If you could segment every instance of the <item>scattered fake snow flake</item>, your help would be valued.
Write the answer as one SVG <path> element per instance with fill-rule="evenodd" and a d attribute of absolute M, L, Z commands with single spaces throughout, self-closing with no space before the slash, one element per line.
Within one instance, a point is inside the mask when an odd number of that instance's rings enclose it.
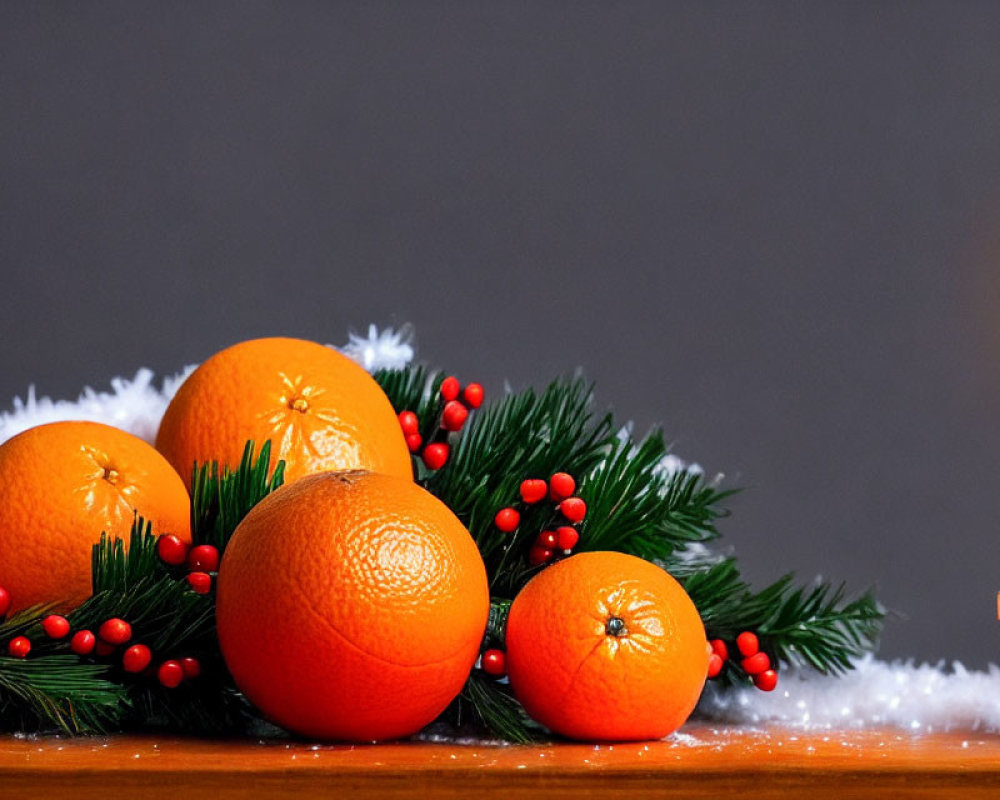
<path fill-rule="evenodd" d="M 917 731 L 948 730 L 970 730 L 1000 732 L 1000 668 L 992 664 L 986 671 L 969 671 L 956 662 L 948 671 L 943 666 L 879 661 L 869 656 L 857 663 L 857 668 L 842 678 L 825 677 L 809 672 L 783 671 L 777 689 L 771 694 L 748 688 L 721 692 L 710 683 L 696 711 L 703 718 L 739 725 L 777 723 L 808 730 L 886 726 Z M 34 425 L 63 420 L 89 420 L 115 425 L 152 443 L 167 404 L 194 366 L 166 379 L 158 390 L 151 370 L 141 368 L 132 379 L 115 378 L 108 393 L 85 388 L 75 402 L 37 396 L 32 386 L 24 399 L 15 398 L 11 411 L 0 411 L 0 443 Z M 369 370 L 403 366 L 413 358 L 410 329 L 380 331 L 372 325 L 366 337 L 353 334 L 341 351 Z M 668 472 L 694 467 L 669 454 L 661 467 Z M 693 560 L 703 560 L 713 554 L 695 549 L 688 554 Z M 694 744 L 683 739 L 674 739 L 679 744 Z M 427 732 L 430 738 L 442 732 Z"/>
<path fill-rule="evenodd" d="M 146 368 L 139 369 L 132 379 L 118 377 L 111 380 L 111 391 L 97 391 L 87 386 L 75 401 L 55 400 L 44 396 L 38 398 L 32 385 L 24 398 L 15 397 L 10 411 L 0 411 L 0 443 L 31 427 L 56 421 L 81 420 L 105 423 L 129 432 L 150 443 L 154 442 L 161 418 L 169 402 L 185 379 L 193 372 L 197 365 L 190 365 L 179 373 L 165 378 L 158 389 L 154 384 L 154 373 Z M 412 332 L 405 326 L 398 331 L 387 329 L 380 331 L 372 324 L 366 338 L 351 333 L 349 342 L 340 351 L 371 371 L 383 368 L 403 367 L 413 359 Z"/>
<path fill-rule="evenodd" d="M 366 337 L 352 332 L 349 336 L 349 342 L 339 350 L 370 372 L 385 368 L 396 369 L 406 366 L 414 357 L 414 350 L 411 343 L 413 331 L 407 325 L 397 330 L 387 328 L 380 332 L 375 325 L 370 325 Z"/>
<path fill-rule="evenodd" d="M 668 453 L 661 460 L 658 466 L 658 470 L 668 476 L 672 476 L 679 472 L 687 472 L 693 474 L 703 474 L 703 469 L 698 463 L 688 463 L 672 453 Z"/>
<path fill-rule="evenodd" d="M 894 727 L 923 732 L 958 730 L 1000 732 L 1000 668 L 991 664 L 986 671 L 970 671 L 956 661 L 947 671 L 942 664 L 936 665 L 878 661 L 870 655 L 857 662 L 856 669 L 839 678 L 819 675 L 808 671 L 784 670 L 774 693 L 764 693 L 752 688 L 721 692 L 710 683 L 698 707 L 697 715 L 730 724 L 777 723 L 807 730 L 877 727 Z"/>

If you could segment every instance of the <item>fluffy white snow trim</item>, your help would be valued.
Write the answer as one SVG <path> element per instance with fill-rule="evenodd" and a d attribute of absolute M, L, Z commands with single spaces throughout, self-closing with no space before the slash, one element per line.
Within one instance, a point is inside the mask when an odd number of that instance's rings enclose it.
<path fill-rule="evenodd" d="M 119 377 L 112 379 L 110 392 L 97 391 L 87 386 L 75 401 L 53 399 L 36 395 L 34 386 L 29 387 L 25 398 L 14 397 L 12 411 L 0 412 L 0 443 L 31 427 L 56 421 L 77 420 L 99 422 L 123 429 L 149 442 L 153 441 L 167 405 L 179 386 L 195 367 L 191 365 L 180 373 L 164 380 L 159 389 L 154 384 L 154 373 L 143 367 L 130 379 Z"/>
<path fill-rule="evenodd" d="M 858 729 L 868 727 L 894 727 L 916 732 L 959 730 L 1000 732 L 1000 668 L 993 664 L 985 671 L 969 671 L 956 661 L 947 671 L 943 663 L 936 665 L 880 661 L 868 655 L 857 663 L 856 669 L 839 678 L 821 675 L 807 671 L 783 671 L 775 692 L 765 693 L 752 688 L 722 692 L 709 685 L 698 707 L 698 714 L 723 722 L 738 724 L 776 723 L 805 730 Z"/>
<path fill-rule="evenodd" d="M 0 443 L 31 427 L 56 421 L 79 420 L 99 422 L 123 429 L 151 443 L 155 438 L 163 413 L 179 387 L 197 366 L 192 364 L 178 374 L 165 378 L 159 388 L 154 384 L 154 372 L 145 368 L 139 369 L 131 379 L 118 377 L 111 380 L 111 391 L 98 391 L 86 386 L 76 400 L 58 400 L 36 395 L 34 386 L 29 387 L 24 399 L 15 397 L 10 411 L 0 411 Z M 339 350 L 371 372 L 384 368 L 399 368 L 410 362 L 414 355 L 411 330 L 405 326 L 397 332 L 390 328 L 380 331 L 372 324 L 366 337 L 351 333 L 347 344 Z"/>

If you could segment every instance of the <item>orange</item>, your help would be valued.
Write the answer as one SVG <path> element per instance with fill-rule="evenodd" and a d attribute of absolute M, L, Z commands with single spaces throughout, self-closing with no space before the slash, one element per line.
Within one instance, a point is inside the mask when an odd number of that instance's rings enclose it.
<path fill-rule="evenodd" d="M 160 424 L 156 445 L 185 480 L 190 482 L 193 464 L 214 461 L 236 468 L 247 440 L 254 440 L 258 448 L 267 440 L 272 441 L 272 457 L 284 459 L 286 482 L 318 471 L 361 468 L 412 479 L 411 458 L 392 404 L 372 377 L 357 364 L 331 348 L 312 342 L 289 338 L 266 338 L 241 342 L 210 357 L 188 377 L 170 403 Z"/>
<path fill-rule="evenodd" d="M 256 506 L 238 526 L 223 556 L 217 587 L 217 627 L 222 654 L 240 689 L 272 721 L 303 736 L 356 741 L 390 739 L 413 734 L 440 714 L 461 689 L 477 657 L 489 613 L 488 583 L 484 564 L 469 532 L 443 503 L 411 480 L 361 471 L 314 474 L 279 489 Z"/>
<path fill-rule="evenodd" d="M 11 594 L 13 611 L 40 603 L 61 603 L 65 609 L 78 604 L 91 594 L 91 550 L 103 531 L 127 539 L 135 511 L 153 523 L 154 531 L 171 533 L 186 541 L 190 541 L 190 504 L 185 486 L 170 464 L 151 446 L 131 434 L 103 424 L 77 421 L 50 423 L 26 430 L 0 446 L 0 579 L 0 584 Z"/>
<path fill-rule="evenodd" d="M 643 559 L 616 552 L 583 552 L 548 567 L 529 582 L 515 598 L 510 609 L 506 632 L 507 666 L 512 691 L 531 716 L 555 732 L 571 738 L 589 740 L 634 740 L 662 738 L 681 726 L 693 710 L 706 680 L 709 653 L 703 624 L 695 606 L 679 583 L 661 568 Z"/>

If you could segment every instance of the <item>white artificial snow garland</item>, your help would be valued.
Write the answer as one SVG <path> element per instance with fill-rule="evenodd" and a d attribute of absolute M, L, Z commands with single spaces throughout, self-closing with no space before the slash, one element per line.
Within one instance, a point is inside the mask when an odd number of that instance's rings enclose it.
<path fill-rule="evenodd" d="M 777 691 L 767 694 L 752 688 L 720 691 L 710 681 L 697 710 L 699 715 L 730 724 L 781 724 L 805 730 L 825 730 L 888 726 L 919 732 L 954 730 L 1000 732 L 1000 668 L 993 664 L 985 671 L 968 670 L 956 661 L 948 670 L 943 663 L 936 665 L 880 661 L 869 655 L 857 662 L 855 670 L 840 678 L 816 674 L 808 670 L 783 670 Z M 88 420 L 113 425 L 152 443 L 167 404 L 195 366 L 190 366 L 156 386 L 152 370 L 142 368 L 131 379 L 113 378 L 110 391 L 100 392 L 87 386 L 75 401 L 38 397 L 31 386 L 24 399 L 15 398 L 10 411 L 0 411 L 0 444 L 29 427 L 61 420 Z M 406 366 L 414 357 L 409 328 L 379 330 L 372 324 L 366 336 L 350 333 L 349 343 L 338 349 L 369 371 Z M 673 455 L 666 456 L 663 471 L 700 470 L 696 465 L 688 465 Z"/>

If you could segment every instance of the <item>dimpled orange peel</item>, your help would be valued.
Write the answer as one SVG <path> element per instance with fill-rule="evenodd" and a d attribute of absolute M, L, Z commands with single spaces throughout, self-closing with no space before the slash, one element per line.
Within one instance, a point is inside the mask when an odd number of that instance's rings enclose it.
<path fill-rule="evenodd" d="M 218 582 L 217 623 L 220 645 L 227 664 L 241 690 L 272 721 L 303 736 L 343 740 L 385 740 L 413 734 L 438 716 L 460 691 L 478 655 L 489 612 L 489 594 L 485 567 L 472 537 L 448 507 L 411 480 L 361 471 L 309 475 L 276 491 L 256 506 L 238 526 L 223 556 Z"/>

